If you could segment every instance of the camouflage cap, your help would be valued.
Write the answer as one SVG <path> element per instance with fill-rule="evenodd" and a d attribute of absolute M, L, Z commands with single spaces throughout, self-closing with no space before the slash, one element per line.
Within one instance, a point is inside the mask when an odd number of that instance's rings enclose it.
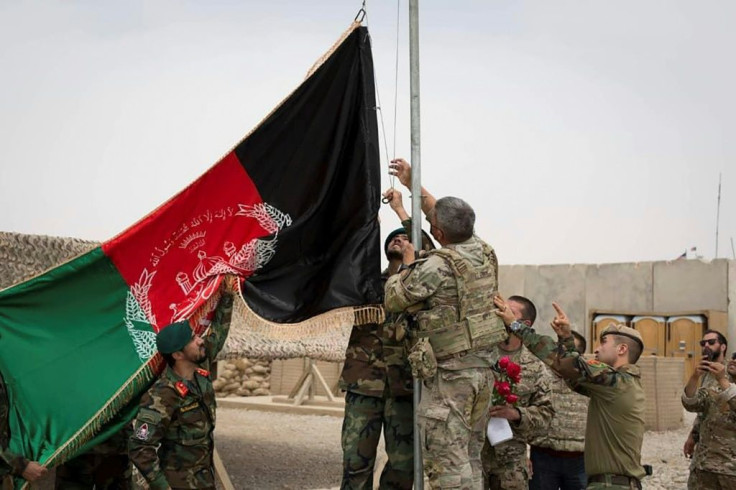
<path fill-rule="evenodd" d="M 156 336 L 156 343 L 158 350 L 161 354 L 170 354 L 182 350 L 192 339 L 193 333 L 188 321 L 181 321 L 169 325 L 160 330 Z"/>
<path fill-rule="evenodd" d="M 644 348 L 643 340 L 641 334 L 636 330 L 623 324 L 619 323 L 620 324 L 611 324 L 608 326 L 601 332 L 600 336 L 601 340 L 605 335 L 619 335 L 624 336 L 630 338 L 634 340 L 639 344 L 642 349 Z"/>

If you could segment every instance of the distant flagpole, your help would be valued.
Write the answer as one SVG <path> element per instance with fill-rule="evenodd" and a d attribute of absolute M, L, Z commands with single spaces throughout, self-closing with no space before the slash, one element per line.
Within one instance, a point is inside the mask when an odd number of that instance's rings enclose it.
<path fill-rule="evenodd" d="M 715 241 L 716 239 L 715 246 L 715 254 L 714 258 L 718 258 L 718 250 L 719 228 L 720 207 L 721 195 L 721 173 L 719 173 L 718 197 L 717 198 L 717 209 L 716 228 Z"/>

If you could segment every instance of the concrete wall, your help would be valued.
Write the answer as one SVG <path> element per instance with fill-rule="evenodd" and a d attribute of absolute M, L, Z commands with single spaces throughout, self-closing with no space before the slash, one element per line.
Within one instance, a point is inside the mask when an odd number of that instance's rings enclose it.
<path fill-rule="evenodd" d="M 534 302 L 538 310 L 537 329 L 543 333 L 552 334 L 549 324 L 554 315 L 551 302 L 556 301 L 563 307 L 579 331 L 589 337 L 589 313 L 594 310 L 606 310 L 611 313 L 644 312 L 672 313 L 702 310 L 714 310 L 727 312 L 729 320 L 728 337 L 736 343 L 736 260 L 718 259 L 713 261 L 691 260 L 615 264 L 531 265 L 520 265 L 500 266 L 500 292 L 506 297 L 515 294 L 526 296 Z"/>
<path fill-rule="evenodd" d="M 728 311 L 729 339 L 736 343 L 736 261 L 732 260 L 728 260 L 728 302 L 729 306 Z"/>

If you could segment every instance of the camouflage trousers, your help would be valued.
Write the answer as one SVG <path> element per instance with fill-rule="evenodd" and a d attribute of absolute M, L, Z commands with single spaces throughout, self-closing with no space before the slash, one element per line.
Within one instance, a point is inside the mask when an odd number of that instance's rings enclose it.
<path fill-rule="evenodd" d="M 435 376 L 424 381 L 424 388 L 418 410 L 420 437 L 423 447 L 424 471 L 432 489 L 481 489 L 483 484 L 483 476 L 481 458 L 482 441 L 485 437 L 485 430 L 490 402 L 490 388 L 493 383 L 493 376 L 489 368 L 470 367 L 465 369 L 450 370 L 439 367 Z"/>
<path fill-rule="evenodd" d="M 529 490 L 529 478 L 526 445 L 522 440 L 514 439 L 492 446 L 485 436 L 481 456 L 484 475 L 487 483 L 483 486 L 492 490 Z"/>
<path fill-rule="evenodd" d="M 348 490 L 372 490 L 377 447 L 383 430 L 388 460 L 380 478 L 380 489 L 411 490 L 413 483 L 413 404 L 411 396 L 394 397 L 371 397 L 347 391 L 345 401 L 345 415 L 342 429 L 343 473 L 341 489 Z"/>
<path fill-rule="evenodd" d="M 698 489 L 727 490 L 736 490 L 736 476 L 704 471 L 692 468 L 690 473 L 687 485 L 688 490 Z"/>

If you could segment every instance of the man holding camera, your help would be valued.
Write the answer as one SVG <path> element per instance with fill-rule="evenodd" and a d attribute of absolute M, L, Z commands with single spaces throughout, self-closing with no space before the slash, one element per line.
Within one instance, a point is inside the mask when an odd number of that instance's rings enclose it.
<path fill-rule="evenodd" d="M 703 358 L 686 385 L 682 397 L 682 403 L 686 410 L 698 413 L 699 423 L 699 440 L 694 450 L 688 482 L 688 489 L 736 489 L 736 418 L 734 414 L 736 410 L 736 386 L 729 381 L 725 361 L 727 343 L 726 339 L 719 331 L 707 330 L 700 342 Z M 697 387 L 702 378 L 701 387 Z"/>

